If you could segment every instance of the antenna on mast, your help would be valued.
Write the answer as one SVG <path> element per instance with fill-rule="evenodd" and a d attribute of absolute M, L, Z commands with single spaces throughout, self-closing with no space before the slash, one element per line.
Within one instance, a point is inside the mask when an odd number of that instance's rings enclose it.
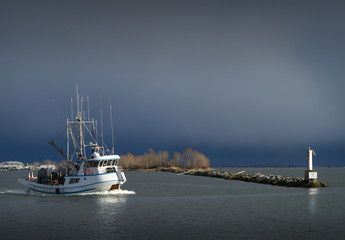
<path fill-rule="evenodd" d="M 76 96 L 77 100 L 76 98 L 77 104 L 77 117 L 80 117 L 78 116 L 79 114 L 79 96 L 78 89 L 78 85 L 76 82 Z"/>
<path fill-rule="evenodd" d="M 98 143 L 98 135 L 99 137 L 98 128 L 98 123 L 96 119 L 95 121 L 95 132 L 96 130 L 97 134 L 95 133 L 96 140 Z"/>
<path fill-rule="evenodd" d="M 83 107 L 84 97 L 82 96 L 80 100 L 80 107 L 79 105 L 80 111 L 80 117 L 84 119 L 83 116 Z"/>
<path fill-rule="evenodd" d="M 71 121 L 73 121 L 73 99 L 71 96 Z"/>
<path fill-rule="evenodd" d="M 114 154 L 114 135 L 113 124 L 112 113 L 112 109 L 111 100 L 109 97 L 110 111 L 111 124 L 112 136 L 112 154 Z"/>
<path fill-rule="evenodd" d="M 89 101 L 89 96 L 87 96 L 87 100 L 88 110 L 88 121 L 90 121 L 90 114 Z"/>
<path fill-rule="evenodd" d="M 101 121 L 101 134 L 102 146 L 104 146 L 103 130 L 103 122 L 102 111 L 101 96 L 100 98 L 100 107 Z"/>

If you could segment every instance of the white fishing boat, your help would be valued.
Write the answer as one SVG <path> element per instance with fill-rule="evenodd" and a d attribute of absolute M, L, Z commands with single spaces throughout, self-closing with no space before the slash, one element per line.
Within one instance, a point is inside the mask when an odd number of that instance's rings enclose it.
<path fill-rule="evenodd" d="M 113 142 L 112 152 L 105 145 L 103 139 L 103 127 L 100 135 L 97 129 L 95 120 L 85 116 L 86 114 L 83 110 L 83 97 L 79 97 L 78 88 L 77 89 L 77 109 L 75 117 L 72 110 L 71 117 L 75 119 L 70 122 L 67 118 L 66 151 L 66 155 L 63 150 L 57 147 L 53 141 L 48 142 L 57 149 L 66 160 L 67 166 L 64 168 L 60 167 L 57 171 L 48 171 L 42 167 L 35 178 L 33 172 L 29 172 L 29 177 L 24 179 L 18 179 L 19 183 L 28 186 L 29 190 L 42 193 L 65 194 L 71 194 L 87 192 L 94 192 L 120 189 L 120 186 L 126 182 L 126 178 L 124 173 L 122 167 L 118 165 L 121 156 L 114 154 L 114 139 Z M 74 151 L 70 156 L 70 144 L 73 145 Z M 97 144 L 100 138 L 102 145 Z M 71 107 L 73 102 L 71 98 Z M 89 109 L 87 115 L 89 116 Z"/>

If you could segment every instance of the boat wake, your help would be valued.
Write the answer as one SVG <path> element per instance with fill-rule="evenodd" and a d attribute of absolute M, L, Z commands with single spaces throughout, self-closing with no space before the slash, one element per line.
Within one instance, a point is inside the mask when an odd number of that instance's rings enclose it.
<path fill-rule="evenodd" d="M 0 191 L 0 194 L 6 194 L 21 195 L 26 195 L 31 194 L 29 190 L 8 190 L 4 191 Z"/>
<path fill-rule="evenodd" d="M 27 190 L 17 190 L 16 189 L 12 190 L 0 191 L 0 194 L 5 194 L 22 195 L 26 195 L 45 196 L 82 196 L 97 195 L 110 196 L 115 195 L 113 196 L 122 195 L 130 195 L 137 194 L 133 191 L 127 190 L 115 190 L 109 191 L 89 192 L 84 193 L 66 194 L 53 194 L 39 193 Z"/>
<path fill-rule="evenodd" d="M 137 194 L 134 191 L 126 190 L 119 189 L 119 190 L 106 191 L 92 192 L 79 193 L 73 194 L 67 194 L 69 195 L 80 196 L 87 195 L 85 196 L 92 195 L 126 195 Z"/>

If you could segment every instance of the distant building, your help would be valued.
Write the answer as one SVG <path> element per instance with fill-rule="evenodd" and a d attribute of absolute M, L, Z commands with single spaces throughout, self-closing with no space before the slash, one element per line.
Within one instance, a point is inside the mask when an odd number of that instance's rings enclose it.
<path fill-rule="evenodd" d="M 1 162 L 0 165 L 0 169 L 3 170 L 20 170 L 24 169 L 24 164 L 22 162 L 14 161 L 8 161 L 4 162 Z"/>
<path fill-rule="evenodd" d="M 40 168 L 44 168 L 50 170 L 55 170 L 56 168 L 56 166 L 54 165 L 40 165 Z"/>
<path fill-rule="evenodd" d="M 32 164 L 26 164 L 24 168 L 26 170 L 36 170 L 39 168 L 37 167 L 36 167 Z"/>

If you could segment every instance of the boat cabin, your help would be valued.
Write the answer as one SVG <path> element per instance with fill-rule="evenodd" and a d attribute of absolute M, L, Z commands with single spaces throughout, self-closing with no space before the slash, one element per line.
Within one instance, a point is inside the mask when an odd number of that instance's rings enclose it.
<path fill-rule="evenodd" d="M 121 156 L 115 155 L 100 156 L 100 154 L 96 152 L 94 152 L 89 159 L 85 160 L 85 161 L 82 168 L 82 175 L 89 175 L 102 174 L 106 173 L 122 171 L 122 168 L 119 166 L 117 166 Z"/>

